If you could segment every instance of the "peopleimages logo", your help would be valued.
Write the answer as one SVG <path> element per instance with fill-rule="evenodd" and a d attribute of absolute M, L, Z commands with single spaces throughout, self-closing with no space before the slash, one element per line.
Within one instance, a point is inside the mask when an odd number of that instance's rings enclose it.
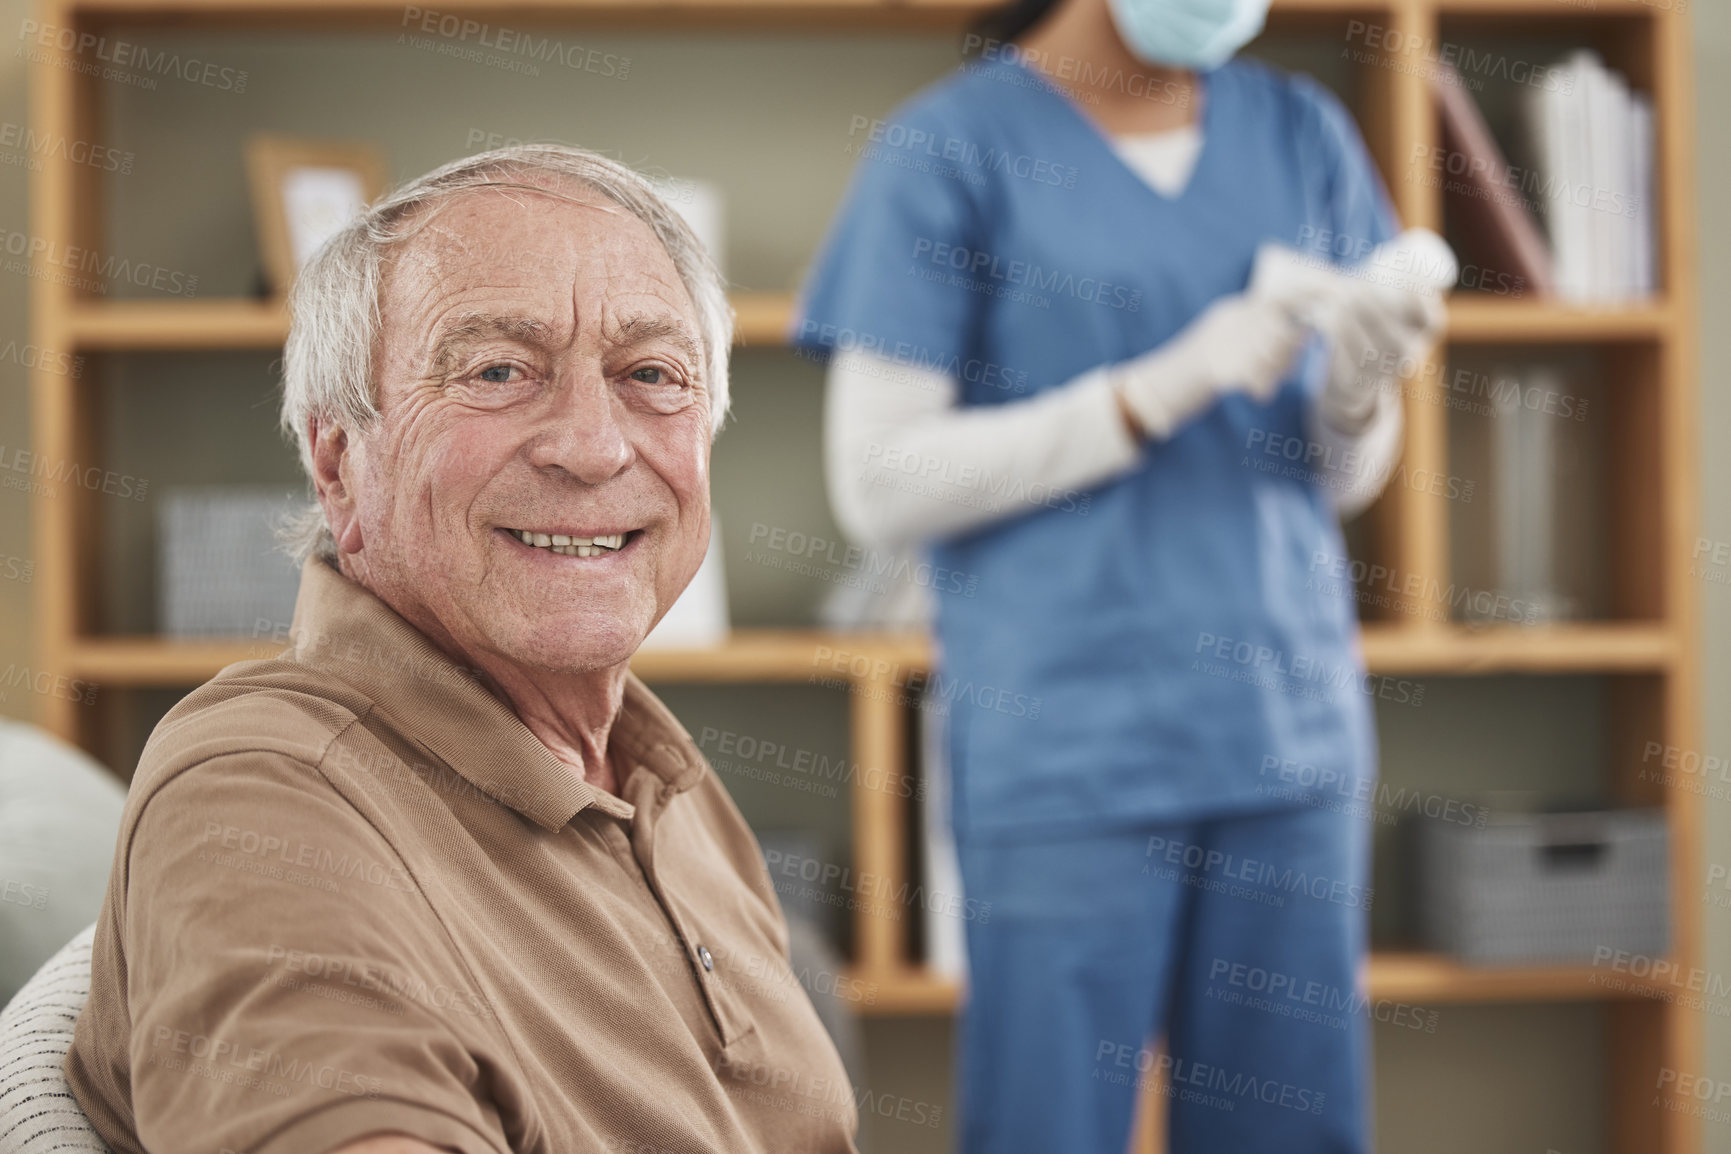
<path fill-rule="evenodd" d="M 129 72 L 147 74 L 136 79 L 165 76 L 219 90 L 245 93 L 249 73 L 165 50 L 154 52 L 147 46 L 72 28 L 25 19 L 21 23 L 17 39 L 26 42 L 26 49 L 19 50 L 34 63 L 64 63 L 50 60 L 43 50 L 52 49 L 74 56 L 89 56 L 99 63 L 73 66 L 74 71 L 107 79 L 130 80 Z"/>
<path fill-rule="evenodd" d="M 10 879 L 0 882 L 0 902 L 41 910 L 46 908 L 49 900 L 49 891 L 47 887 Z"/>
<path fill-rule="evenodd" d="M 11 474 L 0 478 L 0 487 L 32 490 L 46 496 L 54 496 L 53 484 L 70 484 L 90 491 L 142 502 L 149 491 L 148 480 L 94 466 L 83 466 L 74 461 L 53 460 L 41 454 L 0 444 L 0 474 Z"/>
<path fill-rule="evenodd" d="M 271 1082 L 285 1089 L 289 1083 L 316 1087 L 358 1097 L 377 1098 L 384 1085 L 381 1079 L 327 1064 L 318 1065 L 271 1050 L 228 1039 L 159 1025 L 153 1029 L 148 1063 L 173 1070 L 186 1070 L 214 1080 L 231 1081 L 223 1075 L 231 1070 L 257 1076 L 254 1080 L 236 1079 L 234 1084 L 265 1090 Z"/>
<path fill-rule="evenodd" d="M 1094 1079 L 1116 1084 L 1128 1084 L 1134 1071 L 1136 1084 L 1160 1087 L 1167 1097 L 1225 1110 L 1232 1110 L 1239 1102 L 1248 1100 L 1314 1114 L 1321 1114 L 1327 1097 L 1323 1092 L 1162 1052 L 1155 1054 L 1148 1049 L 1102 1039 L 1097 1047 Z"/>
<path fill-rule="evenodd" d="M 874 792 L 890 792 L 904 798 L 924 798 L 926 782 L 921 775 L 910 773 L 892 774 L 883 768 L 863 766 L 843 755 L 831 755 L 713 726 L 704 726 L 697 743 L 717 769 L 833 797 L 840 795 L 836 785 L 855 785 Z"/>
<path fill-rule="evenodd" d="M 1303 895 L 1349 908 L 1371 910 L 1375 889 L 1284 865 L 1243 857 L 1210 847 L 1151 834 L 1144 854 L 1151 860 L 1143 866 L 1142 873 L 1160 877 L 1164 880 L 1176 880 L 1176 871 L 1170 868 L 1157 873 L 1153 867 L 1157 861 L 1168 867 L 1180 867 L 1204 879 L 1221 879 L 1254 887 L 1245 896 L 1256 895 L 1266 899 L 1262 904 L 1281 906 L 1284 901 L 1283 895 Z"/>
<path fill-rule="evenodd" d="M 1341 1029 L 1361 1014 L 1383 1023 L 1426 1033 L 1436 1033 L 1439 1011 L 1387 999 L 1373 999 L 1363 991 L 1346 989 L 1297 975 L 1215 957 L 1210 964 L 1210 988 L 1205 996 L 1224 1003 Z"/>
<path fill-rule="evenodd" d="M 1360 63 L 1376 63 L 1407 73 L 1423 75 L 1473 91 L 1483 90 L 1487 78 L 1513 84 L 1566 93 L 1574 91 L 1573 77 L 1566 69 L 1552 65 L 1531 62 L 1501 52 L 1443 40 L 1430 35 L 1353 18 L 1347 22 L 1345 57 Z M 1364 49 L 1349 47 L 1362 42 Z"/>
<path fill-rule="evenodd" d="M 201 851 L 201 859 L 218 864 L 229 864 L 220 857 L 223 850 L 238 858 L 277 867 L 289 867 L 328 879 L 359 880 L 380 887 L 406 892 L 416 892 L 415 882 L 403 866 L 367 858 L 292 838 L 208 820 L 199 844 L 213 849 Z"/>
<path fill-rule="evenodd" d="M 42 696 L 88 705 L 94 704 L 99 686 L 95 683 L 40 669 L 32 670 L 29 666 L 13 663 L 0 670 L 0 702 L 4 702 L 10 689 L 21 689 Z"/>
<path fill-rule="evenodd" d="M 985 924 L 990 918 L 992 903 L 938 890 L 929 890 L 920 882 L 895 881 L 884 875 L 866 871 L 856 872 L 851 866 L 771 849 L 764 853 L 766 867 L 779 893 L 792 893 L 792 887 L 775 879 L 780 876 L 790 882 L 803 882 L 816 888 L 801 894 L 839 906 L 868 909 L 880 915 L 898 919 L 903 908 L 917 907 L 926 911 Z"/>
<path fill-rule="evenodd" d="M 1369 673 L 1352 664 L 1327 661 L 1303 654 L 1291 654 L 1268 646 L 1203 632 L 1198 635 L 1191 670 L 1315 700 L 1334 701 L 1336 691 L 1344 690 L 1399 704 L 1421 705 L 1425 686 L 1407 680 Z"/>
<path fill-rule="evenodd" d="M 40 273 L 42 279 L 71 284 L 97 294 L 106 294 L 111 284 L 126 283 L 169 295 L 191 297 L 196 295 L 199 277 L 145 262 L 138 262 L 74 245 L 66 245 L 20 231 L 0 228 L 0 254 L 20 259 L 6 263 L 7 270 L 23 273 Z"/>
<path fill-rule="evenodd" d="M 1422 612 L 1440 621 L 1449 619 L 1445 609 L 1469 613 L 1483 620 L 1505 620 L 1532 624 L 1538 620 L 1539 606 L 1496 589 L 1478 589 L 1450 581 L 1446 586 L 1436 577 L 1412 572 L 1402 574 L 1390 567 L 1320 551 L 1313 554 L 1310 571 L 1329 580 L 1308 580 L 1305 586 L 1330 595 L 1345 595 L 1364 603 L 1412 612 Z"/>
<path fill-rule="evenodd" d="M 1028 390 L 1028 372 L 1024 369 L 1014 369 L 994 362 L 931 350 L 911 343 L 828 323 L 820 323 L 808 318 L 801 322 L 797 341 L 800 355 L 822 359 L 831 353 L 860 352 L 869 354 L 893 366 L 948 376 L 954 381 L 1020 394 Z M 822 347 L 820 352 L 812 353 L 804 347 L 812 342 Z"/>
<path fill-rule="evenodd" d="M 965 179 L 987 172 L 1063 188 L 1075 188 L 1078 175 L 1077 168 L 1027 154 L 1016 153 L 962 138 L 943 136 L 911 126 L 855 114 L 850 118 L 849 137 L 864 133 L 867 144 L 860 152 L 865 159 L 906 155 L 940 163 L 935 171 L 940 175 L 954 174 Z M 944 164 L 956 166 L 945 170 Z"/>
<path fill-rule="evenodd" d="M 39 170 L 42 158 L 56 158 L 108 172 L 130 175 L 136 154 L 87 141 L 71 139 L 61 135 L 41 133 L 24 124 L 7 121 L 0 123 L 0 148 L 28 160 L 30 171 Z"/>
<path fill-rule="evenodd" d="M 995 510 L 1008 504 L 1037 506 L 1087 516 L 1093 495 L 1072 489 L 1061 489 L 1008 472 L 997 472 L 973 462 L 958 463 L 951 458 L 874 440 L 866 446 L 862 462 L 867 471 L 864 478 L 876 486 L 896 488 L 904 492 L 917 491 L 941 500 Z"/>
<path fill-rule="evenodd" d="M 577 43 L 567 43 L 556 38 L 489 24 L 452 13 L 412 6 L 404 6 L 401 27 L 461 45 L 473 44 L 475 48 L 466 58 L 480 62 L 517 64 L 515 71 L 533 69 L 533 62 L 559 64 L 568 69 L 621 80 L 628 78 L 631 62 L 629 57 L 587 48 Z M 484 49 L 502 55 L 489 58 Z M 410 41 L 416 47 L 430 46 Z"/>
<path fill-rule="evenodd" d="M 1053 296 L 1068 296 L 1078 300 L 1128 312 L 1139 311 L 1142 291 L 1091 276 L 1078 277 L 1073 273 L 1017 259 L 1006 259 L 991 253 L 921 237 L 916 238 L 912 254 L 916 266 L 923 262 L 941 270 L 948 270 L 962 278 L 957 284 L 1000 297 L 1037 303 Z"/>
<path fill-rule="evenodd" d="M 1272 777 L 1295 793 L 1333 794 L 1341 798 L 1368 805 L 1392 817 L 1399 813 L 1424 816 L 1453 824 L 1482 828 L 1487 824 L 1488 812 L 1485 807 L 1406 787 L 1395 787 L 1384 781 L 1359 774 L 1348 774 L 1336 769 L 1265 754 L 1258 771 L 1263 778 Z"/>
<path fill-rule="evenodd" d="M 907 665 L 874 655 L 818 645 L 813 654 L 812 666 L 818 670 L 807 683 L 864 693 L 876 692 L 879 686 L 904 691 L 906 701 L 927 703 L 946 715 L 951 704 L 961 703 L 1019 718 L 1038 720 L 1043 708 L 1043 698 L 1017 692 L 1007 687 L 979 683 L 967 678 L 946 676 L 942 671 Z M 846 676 L 831 678 L 820 676 L 825 671 Z"/>
<path fill-rule="evenodd" d="M 344 986 L 475 1017 L 491 1017 L 491 1009 L 480 996 L 442 983 L 428 983 L 424 979 L 381 964 L 349 957 L 331 957 L 274 943 L 267 948 L 266 967 L 279 968 L 284 975 L 297 975 L 335 986 Z M 399 1014 L 402 1008 L 385 1003 L 379 1007 Z"/>
<path fill-rule="evenodd" d="M 830 566 L 855 572 L 873 578 L 881 578 L 933 589 L 938 592 L 959 594 L 972 598 L 978 585 L 978 577 L 900 553 L 887 554 L 850 543 L 754 521 L 748 537 L 749 543 L 772 551 L 807 560 L 820 559 Z"/>

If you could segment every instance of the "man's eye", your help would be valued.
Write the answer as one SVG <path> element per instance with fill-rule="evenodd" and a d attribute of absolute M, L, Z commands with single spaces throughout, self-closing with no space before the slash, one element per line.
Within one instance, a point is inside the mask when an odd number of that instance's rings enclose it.
<path fill-rule="evenodd" d="M 479 379 L 491 383 L 510 383 L 512 379 L 512 374 L 517 371 L 514 366 L 501 364 L 488 367 L 477 374 Z"/>
<path fill-rule="evenodd" d="M 657 366 L 645 366 L 635 370 L 631 374 L 632 379 L 645 383 L 656 384 L 667 383 L 667 374 Z"/>

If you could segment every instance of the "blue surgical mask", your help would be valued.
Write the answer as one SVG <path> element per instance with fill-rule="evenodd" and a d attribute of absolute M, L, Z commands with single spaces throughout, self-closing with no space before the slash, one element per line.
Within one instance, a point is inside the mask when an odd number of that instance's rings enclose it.
<path fill-rule="evenodd" d="M 1270 0 L 1108 0 L 1116 27 L 1133 54 L 1146 63 L 1203 70 L 1219 67 L 1260 32 L 1264 24 Z"/>

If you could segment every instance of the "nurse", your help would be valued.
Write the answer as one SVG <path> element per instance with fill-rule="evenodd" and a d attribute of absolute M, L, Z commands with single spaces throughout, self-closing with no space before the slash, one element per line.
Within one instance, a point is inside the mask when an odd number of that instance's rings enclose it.
<path fill-rule="evenodd" d="M 1367 1020 L 1360 982 L 1371 894 L 1365 805 L 1375 773 L 1372 702 L 1390 688 L 1363 673 L 1350 594 L 1325 578 L 1344 548 L 1339 521 L 1368 505 L 1396 467 L 1401 436 L 1401 380 L 1440 332 L 1446 248 L 1424 268 L 1424 243 L 1398 243 L 1390 202 L 1349 116 L 1317 83 L 1231 56 L 1263 26 L 1267 0 L 1021 0 L 969 36 L 970 61 L 867 132 L 861 165 L 802 296 L 791 337 L 829 360 L 826 447 L 832 505 L 844 529 L 871 546 L 927 545 L 966 592 L 937 594 L 938 702 L 946 713 L 955 829 L 969 907 L 969 992 L 959 1040 L 963 1150 L 1123 1154 L 1139 1085 L 1166 1085 L 1171 1149 L 1181 1154 L 1363 1150 L 1368 1144 Z"/>

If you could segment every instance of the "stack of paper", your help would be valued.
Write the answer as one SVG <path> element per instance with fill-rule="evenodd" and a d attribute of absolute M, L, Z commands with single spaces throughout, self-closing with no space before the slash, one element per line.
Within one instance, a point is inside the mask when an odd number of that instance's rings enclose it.
<path fill-rule="evenodd" d="M 936 698 L 928 694 L 921 716 L 920 734 L 925 790 L 922 802 L 923 861 L 925 960 L 933 974 L 956 981 L 965 981 L 967 974 L 966 927 L 955 911 L 966 910 L 959 862 L 951 822 L 951 771 L 947 752 L 946 723 Z"/>
<path fill-rule="evenodd" d="M 1519 369 L 1498 366 L 1493 377 L 1512 386 L 1500 389 L 1495 397 L 1491 467 L 1495 481 L 1491 505 L 1496 527 L 1497 589 L 1523 608 L 1519 618 L 1531 621 L 1558 621 L 1581 615 L 1581 605 L 1564 589 L 1569 574 L 1563 560 L 1563 524 L 1569 514 L 1560 501 L 1581 499 L 1562 490 L 1561 438 L 1570 431 L 1561 420 L 1522 402 L 1533 397 L 1569 396 L 1572 388 L 1556 365 L 1536 364 Z"/>
<path fill-rule="evenodd" d="M 1553 71 L 1554 82 L 1527 90 L 1524 111 L 1537 165 L 1536 200 L 1544 213 L 1554 259 L 1557 292 L 1566 299 L 1594 303 L 1616 303 L 1652 295 L 1656 284 L 1655 217 L 1653 202 L 1654 129 L 1651 99 L 1630 89 L 1624 77 L 1606 67 L 1596 53 L 1582 49 Z"/>

